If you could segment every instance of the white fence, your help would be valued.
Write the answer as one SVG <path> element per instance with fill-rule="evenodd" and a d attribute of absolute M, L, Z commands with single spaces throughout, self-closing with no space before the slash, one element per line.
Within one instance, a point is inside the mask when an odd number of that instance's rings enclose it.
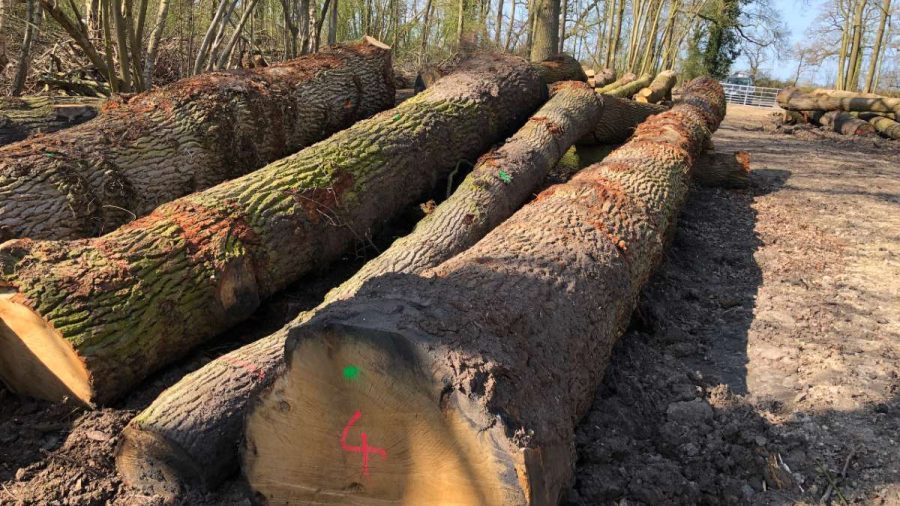
<path fill-rule="evenodd" d="M 735 84 L 729 83 L 721 83 L 724 89 L 726 100 L 729 103 L 765 107 L 776 107 L 776 96 L 781 90 L 777 88 L 769 88 Z"/>

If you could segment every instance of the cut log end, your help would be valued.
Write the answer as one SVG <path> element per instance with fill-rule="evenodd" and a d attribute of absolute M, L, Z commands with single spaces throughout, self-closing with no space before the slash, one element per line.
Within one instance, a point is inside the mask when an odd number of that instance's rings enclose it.
<path fill-rule="evenodd" d="M 116 451 L 116 465 L 118 473 L 127 485 L 148 494 L 154 494 L 175 499 L 182 490 L 182 482 L 188 477 L 196 477 L 199 482 L 203 474 L 192 460 L 182 450 L 165 439 L 150 431 L 137 430 L 130 424 L 123 432 L 121 441 Z"/>
<path fill-rule="evenodd" d="M 0 294 L 0 363 L 0 379 L 14 392 L 43 399 L 60 402 L 67 398 L 89 405 L 92 395 L 89 373 L 69 342 L 43 318 L 25 305 L 17 301 L 17 291 L 11 290 Z"/>
<path fill-rule="evenodd" d="M 270 504 L 370 504 L 394 501 L 406 504 L 505 504 L 512 497 L 521 497 L 515 466 L 492 438 L 493 430 L 479 430 L 474 426 L 490 427 L 490 421 L 469 418 L 454 389 L 446 388 L 403 336 L 347 327 L 307 329 L 302 337 L 288 345 L 286 373 L 278 378 L 253 407 L 246 424 L 243 470 L 252 488 Z"/>

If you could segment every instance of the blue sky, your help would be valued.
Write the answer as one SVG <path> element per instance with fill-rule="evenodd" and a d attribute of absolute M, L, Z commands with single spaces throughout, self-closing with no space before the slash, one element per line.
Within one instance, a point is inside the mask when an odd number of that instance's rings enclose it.
<path fill-rule="evenodd" d="M 790 32 L 790 41 L 787 47 L 791 47 L 805 35 L 807 29 L 819 13 L 821 9 L 822 0 L 772 0 L 772 6 L 779 10 Z M 793 76 L 796 71 L 796 61 L 782 55 L 777 60 L 773 59 L 769 64 L 764 66 L 763 70 L 774 77 L 785 79 Z M 741 56 L 733 66 L 732 71 L 744 70 L 748 68 L 746 60 Z M 803 73 L 807 78 L 811 77 L 807 72 Z M 820 78 L 824 76 L 815 76 Z"/>

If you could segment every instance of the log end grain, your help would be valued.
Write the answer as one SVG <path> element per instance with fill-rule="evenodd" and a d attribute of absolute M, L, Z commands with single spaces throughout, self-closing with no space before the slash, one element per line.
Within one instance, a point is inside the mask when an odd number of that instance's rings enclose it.
<path fill-rule="evenodd" d="M 247 419 L 242 459 L 245 476 L 253 489 L 270 504 L 353 504 L 384 501 L 412 504 L 520 504 L 523 497 L 517 471 L 525 466 L 522 456 L 508 447 L 472 402 L 446 385 L 425 356 L 400 335 L 346 326 L 307 328 L 289 342 L 285 356 L 287 372 L 276 380 L 256 402 Z"/>
<path fill-rule="evenodd" d="M 43 318 L 22 302 L 22 297 L 13 290 L 8 290 L 0 296 L 0 378 L 13 392 L 54 401 L 62 401 L 67 398 L 89 405 L 92 396 L 89 372 L 69 342 Z"/>

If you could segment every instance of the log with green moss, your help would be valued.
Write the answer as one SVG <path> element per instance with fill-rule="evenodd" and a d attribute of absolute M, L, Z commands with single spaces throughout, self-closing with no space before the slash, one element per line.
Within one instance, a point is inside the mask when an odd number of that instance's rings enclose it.
<path fill-rule="evenodd" d="M 665 100 L 671 101 L 673 88 L 676 83 L 676 73 L 671 70 L 664 70 L 657 75 L 648 86 L 639 90 L 634 97 L 635 101 L 647 103 L 658 103 Z"/>
<path fill-rule="evenodd" d="M 466 62 L 431 89 L 308 148 L 247 175 L 164 205 L 149 215 L 100 238 L 66 241 L 13 240 L 0 245 L 0 320 L 0 377 L 14 391 L 55 401 L 68 397 L 86 404 L 105 403 L 115 399 L 158 368 L 181 357 L 192 348 L 252 314 L 261 301 L 307 273 L 324 267 L 399 211 L 421 198 L 463 161 L 472 161 L 524 121 L 546 98 L 547 90 L 539 76 L 524 60 L 510 56 L 484 55 Z"/>
<path fill-rule="evenodd" d="M 390 272 L 416 273 L 435 266 L 469 247 L 509 216 L 532 195 L 569 146 L 591 129 L 600 116 L 603 101 L 585 83 L 563 82 L 554 86 L 553 95 L 503 146 L 486 154 L 453 194 L 436 208 L 407 236 L 397 240 L 382 254 L 365 265 L 355 276 L 329 293 L 323 304 L 350 296 L 368 279 Z M 280 365 L 285 333 L 280 332 L 214 360 L 171 387 L 130 423 L 123 433 L 116 460 L 119 473 L 129 485 L 152 493 L 177 495 L 184 484 L 212 488 L 237 467 L 237 445 L 247 402 Z M 309 315 L 303 315 L 292 324 L 300 324 Z"/>
<path fill-rule="evenodd" d="M 631 99 L 633 95 L 634 95 L 643 88 L 648 86 L 651 82 L 653 76 L 646 74 L 633 81 L 619 87 L 603 92 L 605 95 Z"/>
<path fill-rule="evenodd" d="M 651 116 L 669 110 L 665 106 L 653 104 L 639 103 L 629 99 L 606 95 L 602 95 L 604 102 L 604 108 L 600 119 L 591 133 L 579 140 L 579 144 L 593 145 L 604 144 L 618 144 L 624 142 L 634 131 L 637 126 Z"/>
<path fill-rule="evenodd" d="M 250 407 L 244 431 L 241 468 L 256 498 L 267 504 L 405 504 L 552 505 L 562 502 L 574 475 L 576 425 L 591 405 L 616 341 L 626 327 L 642 287 L 662 258 L 680 207 L 687 195 L 691 166 L 725 114 L 724 91 L 716 81 L 703 78 L 685 86 L 683 102 L 640 125 L 631 141 L 565 184 L 550 187 L 465 252 L 420 275 L 391 274 L 371 279 L 352 298 L 323 307 L 308 323 L 289 330 L 284 365 Z"/>
<path fill-rule="evenodd" d="M 597 93 L 607 93 L 607 92 L 625 85 L 630 83 L 634 81 L 638 78 L 634 73 L 628 72 L 612 82 L 605 85 L 601 87 L 597 87 L 596 90 Z"/>
<path fill-rule="evenodd" d="M 587 82 L 588 78 L 580 62 L 573 57 L 567 54 L 559 54 L 534 64 L 535 68 L 539 73 L 548 85 L 560 81 L 578 81 Z"/>
<path fill-rule="evenodd" d="M 900 140 L 900 123 L 892 119 L 885 117 L 873 117 L 867 121 L 881 134 L 886 137 L 897 140 Z"/>
<path fill-rule="evenodd" d="M 161 204 L 242 175 L 322 139 L 395 103 L 389 47 L 367 37 L 363 42 L 330 48 L 326 51 L 262 69 L 217 72 L 191 77 L 149 92 L 108 102 L 99 116 L 89 123 L 0 148 L 0 238 L 69 239 L 101 235 L 128 221 L 144 215 Z"/>
<path fill-rule="evenodd" d="M 38 133 L 50 133 L 77 125 L 95 117 L 103 100 L 91 97 L 39 96 L 26 96 L 22 97 L 6 97 L 0 98 L 0 146 L 24 139 Z"/>

